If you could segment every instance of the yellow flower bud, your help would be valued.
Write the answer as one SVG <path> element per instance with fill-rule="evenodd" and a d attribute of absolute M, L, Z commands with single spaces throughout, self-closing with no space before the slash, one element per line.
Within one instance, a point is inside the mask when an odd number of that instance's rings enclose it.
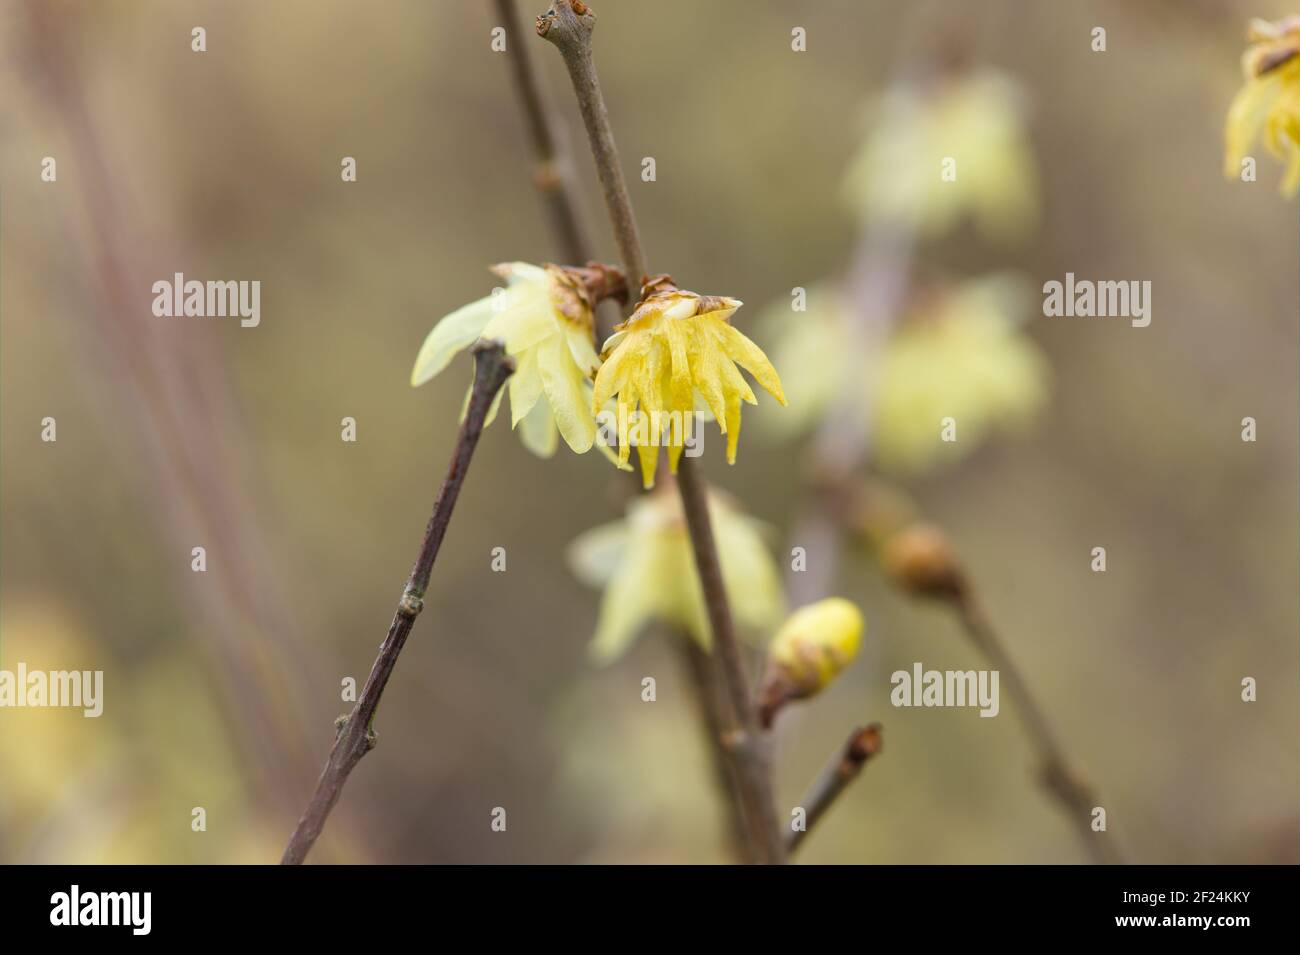
<path fill-rule="evenodd" d="M 855 605 L 843 598 L 828 598 L 796 610 L 780 628 L 769 646 L 767 671 L 760 692 L 760 717 L 764 726 L 769 726 L 777 710 L 788 701 L 805 698 L 819 693 L 851 662 L 858 652 L 864 627 L 863 617 Z"/>

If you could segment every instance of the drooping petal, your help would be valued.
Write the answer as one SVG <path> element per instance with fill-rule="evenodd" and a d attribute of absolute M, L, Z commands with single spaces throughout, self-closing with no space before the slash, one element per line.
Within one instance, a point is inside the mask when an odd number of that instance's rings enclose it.
<path fill-rule="evenodd" d="M 543 385 L 537 361 L 537 349 L 529 349 L 516 357 L 517 366 L 515 372 L 508 381 L 510 396 L 512 418 L 511 427 L 516 427 L 533 409 L 543 392 Z"/>
<path fill-rule="evenodd" d="M 558 324 L 562 326 L 566 341 L 573 359 L 585 377 L 590 377 L 600 367 L 600 361 L 594 347 L 590 333 L 586 330 L 579 328 L 564 320 L 559 320 Z"/>
<path fill-rule="evenodd" d="M 429 333 L 419 351 L 411 376 L 411 385 L 418 386 L 429 380 L 445 368 L 456 354 L 478 339 L 493 315 L 492 299 L 488 297 L 470 303 L 452 312 L 440 320 Z"/>
<path fill-rule="evenodd" d="M 538 363 L 544 390 L 560 433 L 572 450 L 582 454 L 590 450 L 595 438 L 595 421 L 584 385 L 582 374 L 573 362 L 566 345 L 559 337 L 553 337 L 538 347 Z"/>
<path fill-rule="evenodd" d="M 551 458 L 557 449 L 559 435 L 549 405 L 543 401 L 537 401 L 527 415 L 521 419 L 518 431 L 522 442 L 529 451 L 541 458 Z"/>
<path fill-rule="evenodd" d="M 679 444 L 670 444 L 668 450 L 670 471 L 673 475 L 677 474 L 680 459 L 685 449 L 685 441 Z"/>
<path fill-rule="evenodd" d="M 688 350 L 693 385 L 702 396 L 721 428 L 725 433 L 725 399 L 721 387 L 721 378 L 717 366 L 724 358 L 708 329 L 697 325 L 691 325 L 688 334 Z"/>
<path fill-rule="evenodd" d="M 568 563 L 575 576 L 586 585 L 594 587 L 603 587 L 613 578 L 623 560 L 630 536 L 628 522 L 620 520 L 595 527 L 584 532 L 570 544 L 566 554 Z"/>
<path fill-rule="evenodd" d="M 740 430 L 741 416 L 741 401 L 739 395 L 728 395 L 726 428 L 727 438 L 727 460 L 730 465 L 735 463 Z"/>
<path fill-rule="evenodd" d="M 763 388 L 783 405 L 787 404 L 778 375 L 763 351 L 742 333 L 729 324 L 713 322 L 710 326 L 725 355 L 749 371 Z"/>
<path fill-rule="evenodd" d="M 690 371 L 688 345 L 688 337 L 680 322 L 666 321 L 664 327 L 671 357 L 671 387 L 670 392 L 673 406 L 684 410 L 693 407 L 693 388 Z"/>
<path fill-rule="evenodd" d="M 593 412 L 598 412 L 614 394 L 620 393 L 629 373 L 633 370 L 637 360 L 636 350 L 631 347 L 621 347 L 610 353 L 599 369 L 595 380 L 593 394 Z"/>
<path fill-rule="evenodd" d="M 617 407 L 619 439 L 619 458 L 621 462 L 627 463 L 630 456 L 630 448 L 629 431 L 634 425 L 632 417 L 637 409 L 638 395 L 635 384 L 629 375 L 629 380 L 619 389 Z"/>
<path fill-rule="evenodd" d="M 648 490 L 653 487 L 657 468 L 659 453 L 658 442 L 637 445 L 637 449 L 640 462 L 644 489 Z"/>
<path fill-rule="evenodd" d="M 722 375 L 724 391 L 729 398 L 734 395 L 749 404 L 756 405 L 757 400 L 748 383 L 733 361 L 728 360 L 718 363 Z"/>
<path fill-rule="evenodd" d="M 761 631 L 771 627 L 785 614 L 785 602 L 780 575 L 763 538 L 764 525 L 742 514 L 716 505 L 711 509 L 724 581 L 729 594 L 737 595 L 733 598 L 734 612 L 738 620 L 754 631 Z"/>
<path fill-rule="evenodd" d="M 589 650 L 593 663 L 607 664 L 622 655 L 649 621 L 663 616 L 664 588 L 660 585 L 680 572 L 668 565 L 662 545 L 657 541 L 651 539 L 642 541 L 627 551 L 618 571 L 611 581 L 602 599 L 596 633 Z"/>

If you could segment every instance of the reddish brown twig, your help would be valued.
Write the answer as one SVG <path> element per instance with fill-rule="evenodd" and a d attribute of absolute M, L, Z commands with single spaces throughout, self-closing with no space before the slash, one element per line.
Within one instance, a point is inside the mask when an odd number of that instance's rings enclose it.
<path fill-rule="evenodd" d="M 872 723 L 865 727 L 855 729 L 841 748 L 835 752 L 830 760 L 802 798 L 800 805 L 805 811 L 803 828 L 793 828 L 786 838 L 786 852 L 792 854 L 839 796 L 860 773 L 864 765 L 883 749 L 882 729 L 879 723 Z"/>

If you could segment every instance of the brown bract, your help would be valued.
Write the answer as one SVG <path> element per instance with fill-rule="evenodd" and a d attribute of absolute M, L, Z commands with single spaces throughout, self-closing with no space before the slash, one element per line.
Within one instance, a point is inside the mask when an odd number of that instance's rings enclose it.
<path fill-rule="evenodd" d="M 1292 16 L 1273 22 L 1258 20 L 1252 21 L 1247 37 L 1255 44 L 1243 56 L 1243 72 L 1248 79 L 1260 77 L 1284 65 L 1300 54 L 1300 16 Z"/>
<path fill-rule="evenodd" d="M 940 528 L 918 522 L 889 537 L 882 548 L 882 560 L 887 573 L 903 588 L 918 595 L 951 598 L 960 596 L 965 590 L 964 580 L 947 537 Z"/>

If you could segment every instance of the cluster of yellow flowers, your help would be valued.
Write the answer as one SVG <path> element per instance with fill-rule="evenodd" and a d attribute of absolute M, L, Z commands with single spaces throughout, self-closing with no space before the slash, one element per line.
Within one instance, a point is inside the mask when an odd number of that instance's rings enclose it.
<path fill-rule="evenodd" d="M 780 378 L 763 351 L 729 323 L 741 301 L 682 291 L 664 275 L 645 282 L 637 308 L 596 353 L 592 344 L 595 308 L 611 272 L 512 262 L 494 267 L 509 285 L 440 319 L 423 343 L 410 379 L 417 387 L 446 369 L 454 356 L 479 338 L 500 338 L 517 365 L 508 387 L 512 422 L 527 448 L 544 457 L 553 454 L 561 437 L 578 454 L 597 446 L 625 466 L 635 442 L 646 488 L 653 487 L 660 448 L 665 448 L 674 473 L 684 448 L 683 420 L 697 414 L 714 419 L 727 439 L 727 461 L 735 463 L 742 404 L 758 400 L 739 369 L 747 369 L 762 388 L 784 405 L 786 401 Z M 662 489 L 632 502 L 626 520 L 591 529 L 572 543 L 568 557 L 577 577 L 605 590 L 590 655 L 603 664 L 620 657 L 651 622 L 679 627 L 708 650 L 711 634 L 680 499 Z M 855 607 L 841 600 L 800 610 L 772 641 L 769 671 L 782 687 L 782 701 L 818 693 L 856 654 L 863 624 Z M 709 507 L 725 583 L 739 624 L 752 634 L 771 630 L 785 611 L 779 572 L 763 541 L 763 528 L 719 492 L 710 492 Z M 598 428 L 602 414 L 616 415 L 619 452 L 613 457 Z M 631 441 L 631 419 L 639 413 L 651 423 Z"/>
<path fill-rule="evenodd" d="M 1021 91 L 1010 79 L 992 71 L 936 77 L 923 87 L 905 86 L 893 88 L 870 106 L 868 134 L 845 179 L 845 198 L 868 223 L 902 227 L 926 237 L 942 235 L 968 217 L 985 236 L 1001 240 L 1016 239 L 1030 231 L 1038 219 L 1038 173 L 1023 122 L 1024 109 Z"/>
<path fill-rule="evenodd" d="M 494 267 L 509 286 L 443 317 L 428 335 L 417 358 L 410 381 L 418 386 L 444 370 L 455 355 L 479 338 L 499 338 L 518 364 L 509 384 L 512 423 L 529 449 L 544 458 L 554 453 L 559 435 L 574 452 L 584 454 L 594 445 L 613 457 L 600 423 L 616 423 L 618 453 L 615 462 L 626 468 L 632 442 L 637 444 L 645 487 L 653 487 L 660 447 L 667 448 L 673 473 L 685 446 L 690 420 L 699 413 L 714 417 L 728 438 L 727 461 L 734 464 L 739 433 L 741 402 L 756 404 L 756 397 L 737 366 L 748 369 L 764 389 L 785 404 L 780 378 L 761 349 L 729 323 L 741 302 L 731 298 L 700 295 L 678 289 L 665 275 L 646 282 L 637 308 L 626 322 L 618 325 L 598 356 L 593 347 L 594 307 L 598 296 L 585 280 L 584 270 L 515 262 Z"/>
<path fill-rule="evenodd" d="M 1018 428 L 1030 421 L 1046 402 L 1050 369 L 1037 347 L 1019 330 L 1029 293 L 1023 282 L 1011 275 L 1000 274 L 967 281 L 922 297 L 875 354 L 863 354 L 858 339 L 851 334 L 852 308 L 835 290 L 826 286 L 809 289 L 807 310 L 794 320 L 783 303 L 766 312 L 762 321 L 794 402 L 790 413 L 769 423 L 769 430 L 792 435 L 814 426 L 848 397 L 858 423 L 872 435 L 875 461 L 883 471 L 911 474 L 971 452 L 995 431 Z M 961 422 L 959 441 L 943 442 L 940 422 L 947 416 Z"/>
<path fill-rule="evenodd" d="M 697 577 L 691 570 L 691 549 L 681 503 L 675 494 L 657 491 L 632 502 L 625 520 L 594 528 L 573 541 L 568 556 L 573 572 L 584 582 L 604 590 L 596 633 L 590 649 L 593 660 L 604 665 L 622 656 L 648 625 L 655 622 L 679 628 L 706 649 L 711 649 L 711 634 Z M 761 692 L 766 718 L 785 702 L 810 697 L 822 690 L 857 656 L 864 624 L 858 608 L 842 598 L 828 598 L 795 611 L 779 628 L 768 646 L 768 667 Z M 785 608 L 778 569 L 764 543 L 765 528 L 718 491 L 710 493 L 709 507 L 725 584 L 739 622 L 750 635 L 768 632 L 780 620 Z"/>

